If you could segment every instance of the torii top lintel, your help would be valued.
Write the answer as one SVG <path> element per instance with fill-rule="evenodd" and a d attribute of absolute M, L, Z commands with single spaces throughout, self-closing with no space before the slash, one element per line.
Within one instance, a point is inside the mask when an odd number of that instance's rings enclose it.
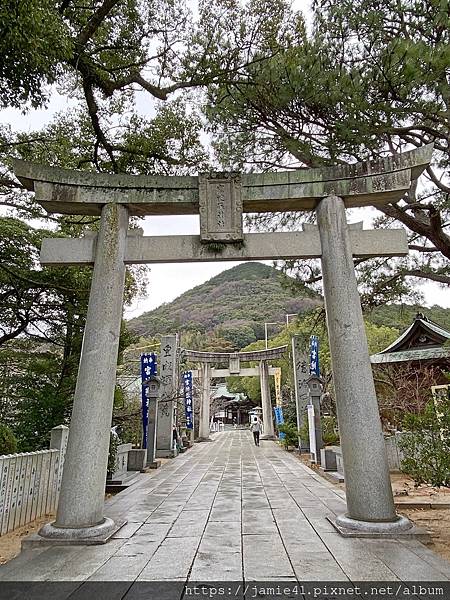
<path fill-rule="evenodd" d="M 417 178 L 430 162 L 433 148 L 430 144 L 417 149 L 377 160 L 339 166 L 280 172 L 186 176 L 141 176 L 120 174 L 115 175 L 60 169 L 18 160 L 13 161 L 15 174 L 28 190 L 35 192 L 37 200 L 49 213 L 98 215 L 105 204 L 115 202 L 126 205 L 131 215 L 161 215 L 196 214 L 201 211 L 201 197 L 208 185 L 232 185 L 232 190 L 237 189 L 243 212 L 268 212 L 298 210 L 313 210 L 324 196 L 334 195 L 342 197 L 347 207 L 352 207 L 383 204 L 398 201 L 409 188 L 412 180 Z"/>
<path fill-rule="evenodd" d="M 190 362 L 209 363 L 218 363 L 236 360 L 244 362 L 279 359 L 284 357 L 288 349 L 287 345 L 286 345 L 260 350 L 229 353 L 223 352 L 206 352 L 187 349 L 180 349 L 180 355 Z"/>

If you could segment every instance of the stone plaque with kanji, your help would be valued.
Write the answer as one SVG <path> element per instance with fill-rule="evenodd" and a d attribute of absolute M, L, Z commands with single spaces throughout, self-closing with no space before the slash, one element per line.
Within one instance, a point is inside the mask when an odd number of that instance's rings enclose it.
<path fill-rule="evenodd" d="M 199 175 L 199 205 L 201 242 L 210 242 L 233 243 L 243 241 L 243 227 L 242 216 L 243 208 L 241 196 L 241 187 L 240 176 L 233 174 L 219 174 L 215 175 Z"/>

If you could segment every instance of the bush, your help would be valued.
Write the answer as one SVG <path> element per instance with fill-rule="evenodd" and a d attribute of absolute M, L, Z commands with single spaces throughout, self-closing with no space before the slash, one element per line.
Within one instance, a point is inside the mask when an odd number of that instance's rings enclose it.
<path fill-rule="evenodd" d="M 17 441 L 15 436 L 10 428 L 3 424 L 0 424 L 0 455 L 14 454 L 17 450 Z"/>
<path fill-rule="evenodd" d="M 117 450 L 120 443 L 118 436 L 112 432 L 110 434 L 110 440 L 108 460 L 107 471 L 107 475 L 110 479 L 115 470 L 116 466 Z"/>
<path fill-rule="evenodd" d="M 417 485 L 424 484 L 429 484 L 436 487 L 450 487 L 450 398 L 443 398 L 437 405 L 432 401 L 428 403 L 422 413 L 406 415 L 403 422 L 405 433 L 399 441 L 399 445 L 404 454 L 404 458 L 401 463 L 401 470 L 412 477 Z"/>
<path fill-rule="evenodd" d="M 283 440 L 283 442 L 287 451 L 290 446 L 298 447 L 299 432 L 295 424 L 288 422 L 278 425 L 278 430 L 286 435 Z"/>
<path fill-rule="evenodd" d="M 330 445 L 337 445 L 340 441 L 340 437 L 338 432 L 337 419 L 332 416 L 323 416 L 321 420 L 322 432 L 322 438 L 325 446 Z"/>

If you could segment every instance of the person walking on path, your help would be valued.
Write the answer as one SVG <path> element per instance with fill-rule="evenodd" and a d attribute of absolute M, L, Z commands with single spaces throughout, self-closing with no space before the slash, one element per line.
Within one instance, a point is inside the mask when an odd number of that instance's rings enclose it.
<path fill-rule="evenodd" d="M 250 428 L 253 434 L 255 445 L 258 446 L 260 445 L 259 439 L 260 437 L 261 427 L 261 423 L 259 419 L 257 419 L 251 424 Z"/>

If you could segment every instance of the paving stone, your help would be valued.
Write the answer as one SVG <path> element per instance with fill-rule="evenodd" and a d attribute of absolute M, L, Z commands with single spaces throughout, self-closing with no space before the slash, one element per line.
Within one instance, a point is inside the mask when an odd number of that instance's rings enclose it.
<path fill-rule="evenodd" d="M 304 557 L 311 553 L 319 554 L 320 553 L 330 554 L 332 556 L 328 549 L 322 540 L 317 536 L 309 538 L 300 536 L 288 537 L 281 532 L 282 539 L 287 552 L 291 561 L 294 565 L 302 561 Z"/>
<path fill-rule="evenodd" d="M 293 560 L 294 555 L 288 551 L 289 556 L 292 560 L 295 574 L 299 581 L 349 581 L 349 579 L 330 553 L 326 552 L 305 552 L 302 558 L 298 557 Z"/>
<path fill-rule="evenodd" d="M 65 564 L 69 564 L 81 558 L 82 548 L 73 546 L 71 547 L 63 546 L 58 547 L 48 547 L 45 551 L 34 557 L 32 561 L 27 564 L 26 568 L 18 568 L 7 574 L 5 578 L 6 581 L 41 581 L 52 580 L 52 574 L 58 573 L 58 570 L 63 569 Z M 115 541 L 120 543 L 120 539 Z M 59 580 L 55 576 L 54 580 Z"/>
<path fill-rule="evenodd" d="M 241 539 L 240 535 L 237 536 L 232 533 L 226 533 L 219 536 L 203 536 L 199 548 L 199 552 L 208 553 L 230 553 L 241 552 Z"/>
<path fill-rule="evenodd" d="M 170 600 L 182 599 L 184 582 L 198 580 L 207 582 L 237 580 L 278 582 L 299 579 L 305 581 L 419 580 L 424 581 L 450 579 L 450 565 L 416 540 L 375 540 L 340 537 L 325 516 L 344 511 L 343 492 L 300 463 L 297 458 L 270 441 L 255 450 L 249 432 L 238 430 L 215 435 L 215 443 L 199 445 L 174 460 L 165 462 L 160 470 L 142 476 L 137 483 L 106 502 L 106 514 L 127 519 L 128 523 L 107 545 L 84 547 L 53 547 L 28 551 L 9 564 L 0 568 L 0 581 L 36 581 L 70 579 L 74 583 L 65 588 L 50 588 L 48 600 L 63 600 L 73 592 L 69 600 L 82 600 L 86 597 L 98 600 L 132 600 L 152 597 Z M 102 592 L 96 581 L 112 581 Z M 144 595 L 159 586 L 161 595 Z M 131 585 L 135 578 L 140 585 Z"/>
<path fill-rule="evenodd" d="M 168 537 L 174 538 L 195 537 L 201 537 L 205 528 L 206 523 L 206 519 L 200 518 L 198 521 L 185 523 L 176 521 L 173 526 L 168 533 Z M 202 514 L 204 511 L 192 511 Z"/>
<path fill-rule="evenodd" d="M 154 523 L 171 524 L 175 522 L 179 515 L 179 512 L 157 510 L 151 514 L 144 523 Z"/>
<path fill-rule="evenodd" d="M 383 540 L 367 539 L 367 546 L 373 554 L 379 557 L 396 576 L 403 581 L 437 581 L 447 579 L 440 571 L 424 560 L 417 560 L 417 555 L 406 547 L 401 545 L 397 540 Z"/>
<path fill-rule="evenodd" d="M 427 563 L 443 574 L 445 578 L 450 579 L 450 563 L 436 554 L 419 541 L 417 540 L 410 540 L 400 539 L 400 543 Z"/>
<path fill-rule="evenodd" d="M 374 552 L 371 552 L 370 546 L 365 543 L 365 540 L 354 538 L 344 538 L 335 532 L 333 533 L 325 533 L 321 536 L 323 541 L 338 563 L 349 578 L 353 581 L 387 581 L 396 579 L 396 574 L 389 567 L 384 560 L 380 559 Z"/>
<path fill-rule="evenodd" d="M 20 554 L 18 556 L 7 563 L 0 566 L 0 581 L 7 581 L 10 574 L 16 571 L 22 572 L 24 568 L 30 564 L 41 554 L 49 548 L 41 547 L 37 548 L 32 548 L 28 549 Z"/>
<path fill-rule="evenodd" d="M 214 508 L 211 511 L 209 521 L 232 522 L 241 522 L 241 511 L 232 511 L 224 509 Z"/>
<path fill-rule="evenodd" d="M 225 535 L 229 533 L 234 535 L 240 538 L 241 532 L 241 522 L 236 522 L 230 521 L 226 522 L 212 521 L 211 520 L 207 523 L 204 534 L 205 537 L 218 536 Z"/>
<path fill-rule="evenodd" d="M 146 554 L 135 554 L 130 556 L 114 556 L 112 557 L 89 577 L 89 581 L 117 581 L 121 582 L 128 581 L 134 581 L 138 576 L 149 560 L 149 556 Z"/>
<path fill-rule="evenodd" d="M 242 530 L 243 534 L 257 534 L 259 535 L 277 533 L 278 531 L 270 509 L 263 509 L 259 510 L 243 510 L 242 523 Z"/>
<path fill-rule="evenodd" d="M 242 578 L 242 556 L 241 552 L 228 552 L 224 555 L 219 551 L 203 552 L 199 551 L 196 556 L 192 570 L 188 580 L 193 581 L 236 581 Z"/>
<path fill-rule="evenodd" d="M 154 581 L 187 578 L 197 550 L 200 542 L 200 538 L 189 538 L 168 538 L 164 541 L 139 575 L 138 581 Z"/>
<path fill-rule="evenodd" d="M 113 535 L 113 538 L 118 539 L 126 539 L 132 537 L 133 533 L 134 535 L 138 529 L 142 526 L 143 522 L 127 522 L 120 530 Z"/>
<path fill-rule="evenodd" d="M 146 558 L 148 560 L 154 555 L 161 543 L 161 541 L 156 542 L 150 541 L 144 536 L 137 536 L 127 540 L 124 544 L 115 554 L 116 557 L 139 557 Z"/>
<path fill-rule="evenodd" d="M 294 576 L 294 572 L 279 535 L 248 535 L 243 537 L 243 553 L 244 575 L 245 580 L 256 580 L 263 581 L 268 578 L 285 577 L 290 577 Z"/>

